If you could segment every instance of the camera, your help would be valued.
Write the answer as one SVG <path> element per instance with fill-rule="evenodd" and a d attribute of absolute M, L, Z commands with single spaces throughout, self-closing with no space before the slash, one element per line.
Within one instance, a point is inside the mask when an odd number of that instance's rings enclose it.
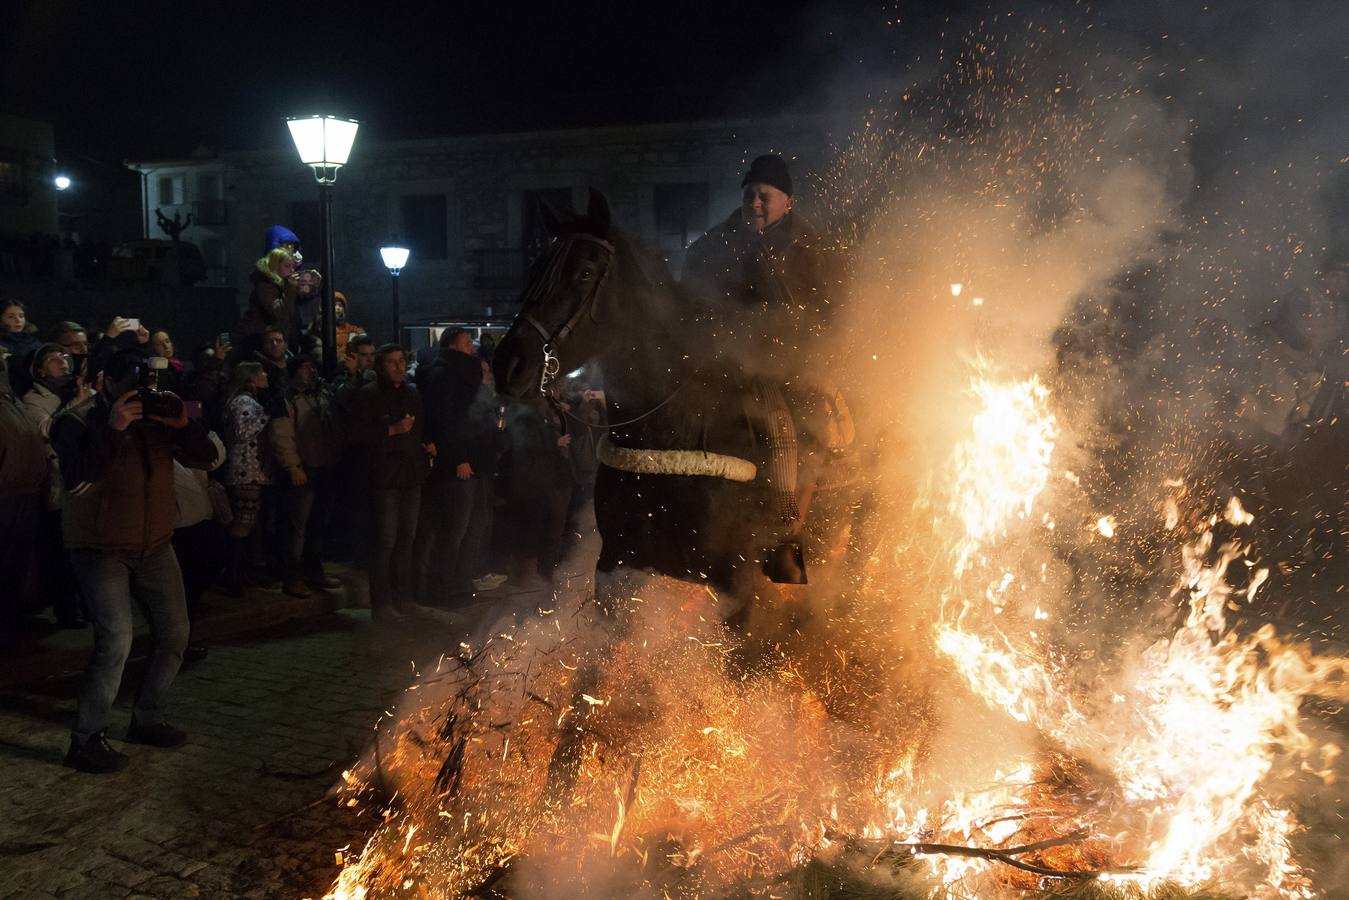
<path fill-rule="evenodd" d="M 143 415 L 147 417 L 154 416 L 170 419 L 177 419 L 182 413 L 184 408 L 182 400 L 173 394 L 160 391 L 158 387 L 159 372 L 168 369 L 168 360 L 163 357 L 150 357 L 149 366 L 141 370 L 141 377 L 139 389 L 139 399 L 142 405 Z"/>

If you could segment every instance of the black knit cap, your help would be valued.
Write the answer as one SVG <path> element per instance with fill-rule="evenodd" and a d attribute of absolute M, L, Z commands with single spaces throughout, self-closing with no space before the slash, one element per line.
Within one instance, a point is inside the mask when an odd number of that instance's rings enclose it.
<path fill-rule="evenodd" d="M 301 353 L 288 358 L 286 367 L 289 376 L 293 377 L 298 370 L 306 364 L 313 365 L 317 368 L 318 364 L 314 356 L 307 353 Z"/>
<path fill-rule="evenodd" d="M 749 170 L 742 181 L 742 188 L 752 183 L 761 183 L 773 186 L 790 196 L 793 194 L 791 177 L 786 164 L 782 157 L 776 154 L 761 155 L 753 160 Z"/>

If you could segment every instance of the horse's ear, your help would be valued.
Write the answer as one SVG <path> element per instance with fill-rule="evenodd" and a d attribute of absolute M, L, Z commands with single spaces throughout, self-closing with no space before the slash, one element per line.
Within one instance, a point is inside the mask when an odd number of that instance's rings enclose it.
<path fill-rule="evenodd" d="M 561 233 L 564 224 L 562 214 L 545 199 L 540 198 L 538 201 L 540 217 L 547 232 L 551 237 L 555 237 Z"/>
<path fill-rule="evenodd" d="M 596 236 L 603 238 L 608 236 L 612 220 L 609 205 L 604 195 L 594 188 L 590 188 L 587 215 L 587 219 Z"/>

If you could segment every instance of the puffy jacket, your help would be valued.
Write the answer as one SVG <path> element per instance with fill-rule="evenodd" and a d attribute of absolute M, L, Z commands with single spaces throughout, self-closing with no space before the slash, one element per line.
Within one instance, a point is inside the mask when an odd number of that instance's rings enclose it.
<path fill-rule="evenodd" d="M 43 436 L 11 389 L 8 374 L 4 366 L 0 364 L 0 496 L 32 495 L 40 491 L 48 475 L 48 449 Z"/>
<path fill-rule="evenodd" d="M 112 428 L 108 421 L 111 405 L 101 393 L 63 411 L 54 420 L 51 436 L 67 491 L 62 520 L 66 547 L 145 554 L 171 540 L 177 515 L 173 463 L 175 458 L 189 468 L 207 468 L 214 464 L 219 454 L 199 422 L 191 421 L 179 430 L 148 420 L 137 422 L 120 432 Z"/>
<path fill-rule="evenodd" d="M 279 464 L 289 472 L 302 467 L 313 469 L 323 468 L 336 463 L 340 447 L 333 396 L 327 385 L 320 383 L 313 390 L 303 391 L 295 389 L 289 391 L 285 400 L 287 415 L 272 419 L 269 434 L 274 457 Z"/>

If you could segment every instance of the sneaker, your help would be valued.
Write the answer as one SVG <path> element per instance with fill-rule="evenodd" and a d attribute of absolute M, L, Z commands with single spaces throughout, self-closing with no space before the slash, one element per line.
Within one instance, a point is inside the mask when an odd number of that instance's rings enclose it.
<path fill-rule="evenodd" d="M 69 750 L 64 759 L 63 764 L 78 771 L 93 774 L 108 774 L 122 770 L 129 762 L 129 757 L 113 749 L 106 740 L 105 731 L 101 731 L 82 742 L 72 736 Z"/>
<path fill-rule="evenodd" d="M 306 599 L 313 597 L 312 592 L 303 580 L 297 578 L 286 581 L 283 587 L 284 593 L 295 598 Z"/>
<path fill-rule="evenodd" d="M 128 742 L 164 748 L 173 748 L 181 746 L 187 742 L 187 733 L 162 721 L 152 725 L 140 725 L 133 719 L 127 734 Z"/>
<path fill-rule="evenodd" d="M 320 590 L 337 590 L 343 587 L 343 583 L 339 578 L 329 575 L 323 574 L 307 576 L 305 580 L 310 587 Z"/>
<path fill-rule="evenodd" d="M 198 661 L 205 658 L 209 655 L 209 650 L 205 645 L 198 643 L 190 643 L 184 650 L 183 658 L 185 664 Z"/>
<path fill-rule="evenodd" d="M 503 585 L 508 579 L 507 575 L 495 573 L 488 573 L 471 580 L 474 591 L 484 592 L 494 590 Z"/>

